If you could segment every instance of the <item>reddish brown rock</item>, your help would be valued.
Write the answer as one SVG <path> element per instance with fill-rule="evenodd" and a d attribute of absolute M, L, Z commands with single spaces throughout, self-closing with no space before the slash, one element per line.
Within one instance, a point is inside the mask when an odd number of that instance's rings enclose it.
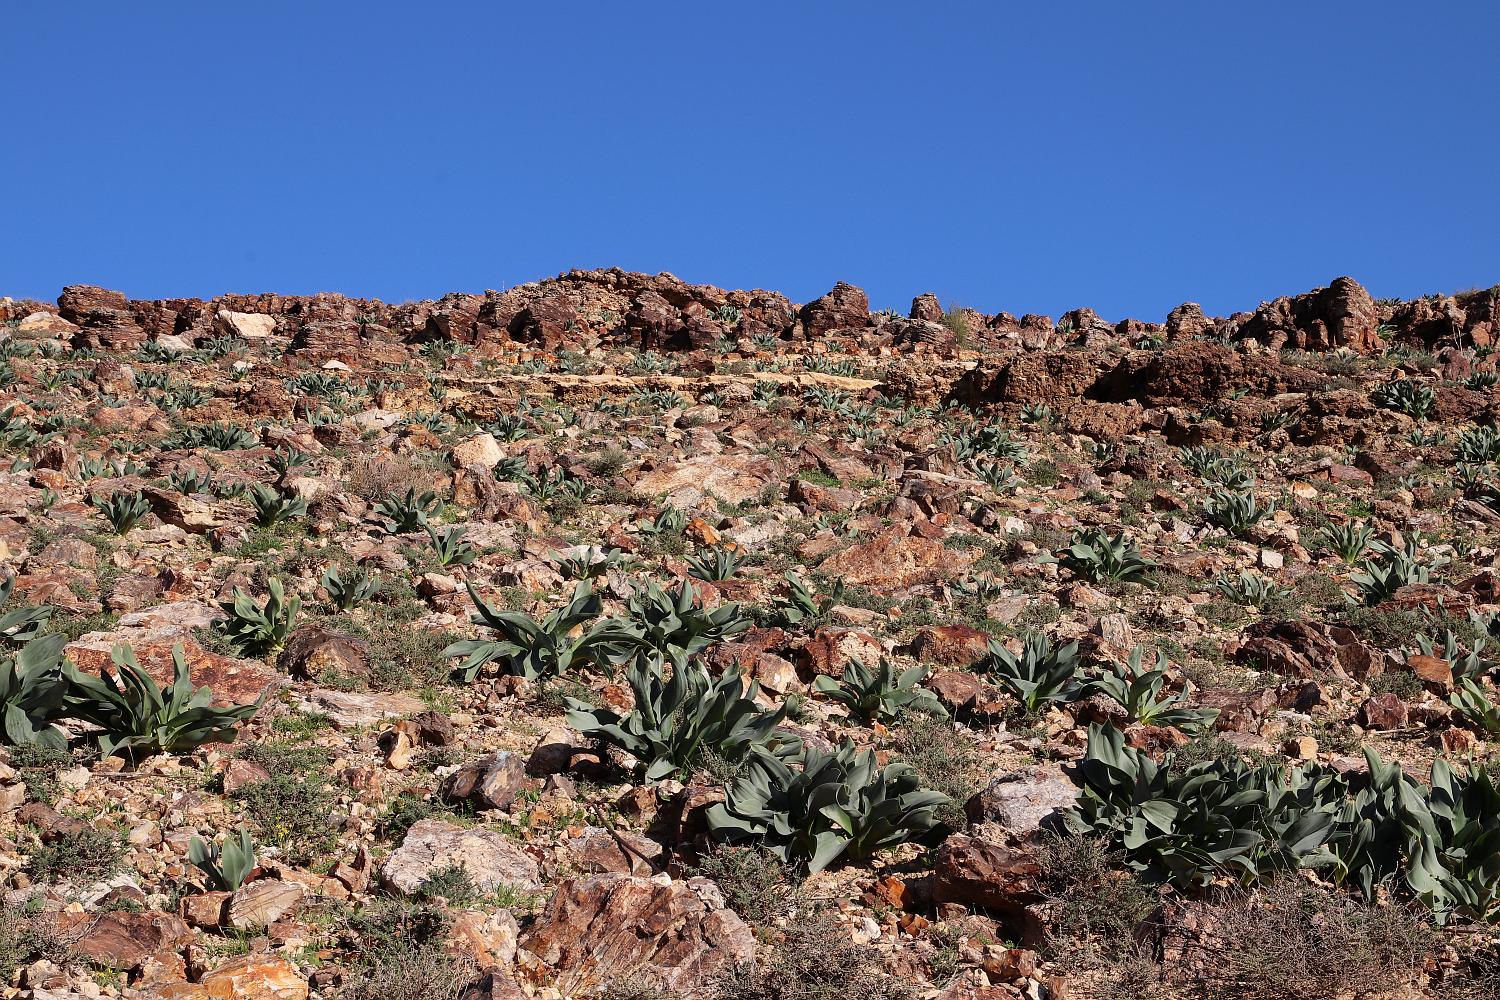
<path fill-rule="evenodd" d="M 843 578 L 847 583 L 897 589 L 932 583 L 961 576 L 973 562 L 973 556 L 961 550 L 949 549 L 939 541 L 906 535 L 907 526 L 895 524 L 883 530 L 869 541 L 849 547 L 826 558 L 819 567 L 824 574 Z"/>
<path fill-rule="evenodd" d="M 184 921 L 177 916 L 150 911 L 136 912 L 119 910 L 101 913 L 58 913 L 56 928 L 73 950 L 98 965 L 124 971 L 140 969 L 148 963 L 183 969 L 182 950 L 192 939 L 192 932 Z"/>
<path fill-rule="evenodd" d="M 933 900 L 939 903 L 957 903 L 1014 917 L 1023 913 L 1027 908 L 1043 901 L 1040 883 L 1041 867 L 1033 851 L 994 843 L 961 834 L 949 836 L 937 851 Z"/>
<path fill-rule="evenodd" d="M 1404 701 L 1395 693 L 1387 692 L 1368 698 L 1361 704 L 1358 715 L 1359 723 L 1366 728 L 1377 730 L 1391 730 L 1398 729 L 1406 725 L 1408 717 L 1408 708 Z"/>
<path fill-rule="evenodd" d="M 289 961 L 282 957 L 254 954 L 230 959 L 207 973 L 196 983 L 177 983 L 162 987 L 152 994 L 154 1000 L 308 1000 L 309 984 Z"/>
<path fill-rule="evenodd" d="M 799 314 L 805 334 L 810 339 L 816 339 L 835 332 L 857 332 L 868 325 L 870 318 L 868 300 L 865 291 L 844 282 L 838 282 L 830 292 L 804 306 Z"/>
<path fill-rule="evenodd" d="M 963 667 L 983 660 L 988 654 L 989 635 L 979 630 L 965 625 L 947 625 L 943 626 L 925 626 L 918 631 L 909 646 L 910 655 L 922 661 L 948 666 Z"/>
<path fill-rule="evenodd" d="M 751 962 L 755 953 L 754 937 L 749 927 L 725 905 L 717 887 L 704 878 L 681 881 L 625 875 L 602 875 L 564 880 L 520 942 L 519 958 L 535 982 L 557 984 L 567 996 L 587 993 L 590 989 L 638 973 L 660 980 L 665 988 L 679 992 L 697 989 L 734 968 Z"/>

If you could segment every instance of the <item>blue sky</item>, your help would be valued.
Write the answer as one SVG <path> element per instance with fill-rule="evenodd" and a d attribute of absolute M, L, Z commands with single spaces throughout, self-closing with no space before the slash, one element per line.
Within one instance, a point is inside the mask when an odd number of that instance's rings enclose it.
<path fill-rule="evenodd" d="M 1155 321 L 1184 299 L 1223 314 L 1352 273 L 1377 295 L 1410 296 L 1500 282 L 1500 150 L 1493 40 L 1500 35 L 1500 5 L 1488 3 L 885 3 L 450 3 L 324 2 L 73 4 L 11 0 L 5 6 L 0 294 L 53 298 L 64 283 L 100 283 L 138 297 L 333 290 L 395 301 L 513 285 L 575 267 L 618 266 L 731 287 L 770 287 L 807 301 L 843 278 L 868 289 L 873 305 L 903 307 L 920 291 L 988 311 L 1059 313 L 1076 305 Z"/>

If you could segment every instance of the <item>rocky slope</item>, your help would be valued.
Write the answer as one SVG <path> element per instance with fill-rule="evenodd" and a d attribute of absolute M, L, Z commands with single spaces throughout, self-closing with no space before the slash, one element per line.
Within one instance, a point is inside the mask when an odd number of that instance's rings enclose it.
<path fill-rule="evenodd" d="M 1496 996 L 1500 986 L 1496 667 L 1500 436 L 1495 428 L 1500 289 L 1380 302 L 1349 278 L 1227 318 L 1179 305 L 1161 322 L 980 314 L 919 296 L 906 316 L 870 312 L 864 292 L 843 283 L 810 304 L 610 269 L 401 306 L 329 295 L 135 301 L 99 287 L 69 286 L 54 304 L 0 298 L 0 710 L 0 982 L 6 996 L 227 998 L 924 997 Z"/>

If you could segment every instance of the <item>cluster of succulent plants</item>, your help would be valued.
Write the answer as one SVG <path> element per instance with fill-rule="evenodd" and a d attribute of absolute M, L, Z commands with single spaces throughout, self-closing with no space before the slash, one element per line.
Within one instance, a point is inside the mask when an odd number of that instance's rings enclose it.
<path fill-rule="evenodd" d="M 1078 801 L 1063 817 L 1067 828 L 1076 833 L 1103 836 L 1116 846 L 1129 866 L 1143 876 L 1187 888 L 1202 887 L 1224 876 L 1247 884 L 1299 869 L 1315 869 L 1370 896 L 1394 880 L 1442 921 L 1456 917 L 1484 921 L 1500 920 L 1500 833 L 1493 825 L 1500 796 L 1489 770 L 1476 766 L 1457 772 L 1443 759 L 1434 762 L 1430 786 L 1413 779 L 1366 748 L 1369 784 L 1356 790 L 1341 772 L 1318 764 L 1285 765 L 1273 760 L 1251 766 L 1231 755 L 1177 767 L 1172 753 L 1160 762 L 1126 745 L 1122 733 L 1107 727 L 1090 727 L 1086 756 L 1075 766 L 1074 779 L 1080 789 Z"/>

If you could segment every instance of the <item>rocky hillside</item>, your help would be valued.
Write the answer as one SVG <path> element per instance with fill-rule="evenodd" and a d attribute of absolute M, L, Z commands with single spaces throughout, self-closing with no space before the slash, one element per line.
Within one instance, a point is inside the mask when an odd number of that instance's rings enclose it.
<path fill-rule="evenodd" d="M 1158 322 L 978 313 L 919 296 L 907 315 L 870 312 L 864 292 L 844 283 L 810 303 L 610 269 L 401 306 L 334 295 L 142 300 L 71 285 L 52 303 L 0 298 L 0 997 L 249 1000 L 1028 998 L 1500 997 L 1500 429 L 1500 288 L 1408 301 L 1375 300 L 1352 278 L 1223 318 L 1186 303 Z"/>

